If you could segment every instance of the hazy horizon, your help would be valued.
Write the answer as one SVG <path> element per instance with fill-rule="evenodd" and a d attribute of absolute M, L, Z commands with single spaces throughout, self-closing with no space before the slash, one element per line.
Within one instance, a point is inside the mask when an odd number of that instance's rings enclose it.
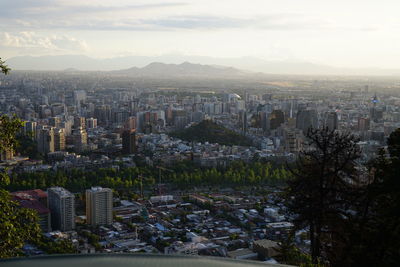
<path fill-rule="evenodd" d="M 1 57 L 5 59 L 26 55 L 34 56 L 49 55 L 79 54 L 95 58 L 112 58 L 120 56 L 157 56 L 174 54 L 188 56 L 199 56 L 221 58 L 231 58 L 252 57 L 264 60 L 304 62 L 347 68 L 378 68 L 393 69 L 400 68 L 400 54 L 398 48 L 400 41 L 398 16 L 399 2 L 390 0 L 382 2 L 361 0 L 332 2 L 312 0 L 299 1 L 285 0 L 279 2 L 266 0 L 241 1 L 223 0 L 216 2 L 208 0 L 201 1 L 185 0 L 163 1 L 143 0 L 93 1 L 84 4 L 80 1 L 46 0 L 16 0 L 3 3 L 0 12 L 0 41 Z"/>

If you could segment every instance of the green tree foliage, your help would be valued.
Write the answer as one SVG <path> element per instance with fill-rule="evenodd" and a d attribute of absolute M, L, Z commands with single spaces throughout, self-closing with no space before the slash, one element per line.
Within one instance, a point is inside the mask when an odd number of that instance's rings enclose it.
<path fill-rule="evenodd" d="M 41 249 L 48 254 L 73 254 L 77 252 L 76 248 L 71 241 L 67 239 L 53 240 L 44 236 L 42 236 L 39 241 L 35 242 L 35 246 L 36 245 Z"/>
<path fill-rule="evenodd" d="M 227 145 L 231 146 L 234 145 L 247 146 L 251 146 L 253 142 L 246 137 L 224 127 L 210 120 L 204 120 L 196 125 L 190 127 L 184 130 L 170 134 L 173 136 L 187 141 L 217 143 L 223 145 Z"/>
<path fill-rule="evenodd" d="M 2 189 L 10 183 L 10 179 L 8 175 L 7 170 L 3 170 L 0 174 L 0 257 L 3 258 L 17 256 L 21 253 L 21 250 L 26 241 L 35 242 L 40 238 L 41 232 L 38 222 L 39 221 L 37 213 L 34 211 L 29 209 L 21 208 L 17 202 L 11 200 L 9 192 L 4 189 Z M 0 151 L 14 150 L 16 146 L 17 142 L 15 137 L 22 124 L 18 118 L 14 117 L 11 118 L 3 114 L 0 118 Z"/>
<path fill-rule="evenodd" d="M 5 60 L 4 62 L 0 57 L 0 69 L 2 73 L 7 74 L 8 74 L 11 69 L 5 64 Z"/>
<path fill-rule="evenodd" d="M 26 241 L 35 242 L 41 237 L 41 231 L 38 222 L 39 221 L 37 213 L 33 210 L 23 208 L 19 207 L 19 203 L 11 200 L 9 192 L 0 188 L 0 258 L 14 257 L 21 254 L 21 250 Z"/>
<path fill-rule="evenodd" d="M 102 168 L 94 170 L 81 170 L 75 169 L 29 173 L 23 173 L 13 174 L 11 178 L 11 183 L 8 187 L 9 190 L 21 190 L 35 188 L 45 189 L 52 186 L 61 186 L 75 192 L 82 192 L 89 187 L 98 185 L 111 188 L 115 190 L 123 196 L 131 196 L 133 191 L 140 192 L 140 180 L 139 175 L 144 175 L 143 184 L 145 188 L 152 188 L 157 180 L 158 174 L 158 170 L 148 166 L 138 167 L 122 168 L 118 170 L 111 168 Z M 232 163 L 227 169 L 205 168 L 194 167 L 191 162 L 181 163 L 173 167 L 173 172 L 167 172 L 163 173 L 163 181 L 179 188 L 191 188 L 195 186 L 241 186 L 258 185 L 283 186 L 292 174 L 283 167 L 274 167 L 269 163 L 262 163 L 258 162 L 247 164 L 239 161 Z"/>
<path fill-rule="evenodd" d="M 4 114 L 0 116 L 0 151 L 6 151 L 10 150 L 15 151 L 16 148 L 18 143 L 17 140 L 16 135 L 17 133 L 23 125 L 23 123 L 20 119 L 15 116 L 11 117 L 7 115 Z"/>
<path fill-rule="evenodd" d="M 295 168 L 291 169 L 293 179 L 289 181 L 285 191 L 286 197 L 286 204 L 289 210 L 295 217 L 294 223 L 297 229 L 308 228 L 310 232 L 311 248 L 311 257 L 315 265 L 323 255 L 333 262 L 337 260 L 337 249 L 343 247 L 346 239 L 342 236 L 345 219 L 353 216 L 352 210 L 360 197 L 359 186 L 359 179 L 356 161 L 360 155 L 360 151 L 356 143 L 357 139 L 347 133 L 340 133 L 326 129 L 311 129 L 308 133 L 309 145 L 308 149 L 302 152 Z"/>

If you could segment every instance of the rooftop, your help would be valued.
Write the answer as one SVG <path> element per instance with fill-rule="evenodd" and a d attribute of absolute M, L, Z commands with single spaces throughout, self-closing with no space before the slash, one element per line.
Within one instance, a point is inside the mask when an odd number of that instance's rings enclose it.
<path fill-rule="evenodd" d="M 202 267 L 206 266 L 211 267 L 225 267 L 229 266 L 246 267 L 256 266 L 273 267 L 286 266 L 288 265 L 267 264 L 262 262 L 252 261 L 233 260 L 224 258 L 189 256 L 170 255 L 150 254 L 100 254 L 90 255 L 70 255 L 48 256 L 43 256 L 27 258 L 18 258 L 6 260 L 0 260 L 0 267 L 19 267 L 32 266 L 51 267 L 55 266 L 62 267 L 72 266 L 77 267 L 106 267 L 110 266 L 119 267 L 138 267 L 157 266 L 170 267 L 181 266 Z"/>

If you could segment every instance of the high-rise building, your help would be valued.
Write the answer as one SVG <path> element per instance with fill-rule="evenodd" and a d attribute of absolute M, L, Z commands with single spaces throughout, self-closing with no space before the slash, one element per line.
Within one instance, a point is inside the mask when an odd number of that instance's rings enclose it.
<path fill-rule="evenodd" d="M 64 151 L 65 149 L 65 130 L 62 128 L 58 128 L 54 130 L 54 150 L 57 151 Z"/>
<path fill-rule="evenodd" d="M 32 139 L 36 139 L 36 134 L 37 123 L 32 121 L 26 121 L 24 124 L 23 131 L 25 135 L 28 135 L 32 137 Z"/>
<path fill-rule="evenodd" d="M 56 128 L 60 127 L 61 122 L 61 118 L 59 117 L 53 117 L 49 118 L 49 125 L 53 127 L 57 127 Z"/>
<path fill-rule="evenodd" d="M 86 125 L 88 129 L 92 129 L 97 128 L 97 119 L 95 118 L 90 118 L 86 119 Z"/>
<path fill-rule="evenodd" d="M 125 154 L 132 154 L 136 153 L 136 134 L 135 130 L 124 130 L 122 133 L 122 152 Z"/>
<path fill-rule="evenodd" d="M 74 128 L 76 129 L 80 128 L 84 129 L 86 128 L 85 121 L 85 117 L 78 117 L 78 116 L 74 118 Z"/>
<path fill-rule="evenodd" d="M 284 114 L 282 110 L 273 110 L 269 117 L 270 121 L 270 129 L 272 130 L 277 129 L 280 125 L 284 123 Z"/>
<path fill-rule="evenodd" d="M 37 132 L 37 136 L 38 150 L 40 153 L 45 154 L 56 151 L 55 150 L 54 143 L 54 129 L 55 128 L 46 126 L 41 126 Z"/>
<path fill-rule="evenodd" d="M 371 119 L 362 117 L 358 119 L 358 130 L 361 131 L 368 131 L 370 128 L 370 120 Z"/>
<path fill-rule="evenodd" d="M 247 117 L 247 113 L 246 110 L 240 110 L 239 113 L 239 126 L 241 130 L 243 133 L 247 133 L 248 125 Z"/>
<path fill-rule="evenodd" d="M 74 195 L 65 189 L 61 187 L 52 187 L 47 190 L 48 194 L 48 198 L 49 208 L 51 212 L 51 221 L 53 230 L 70 231 L 75 228 L 75 204 Z"/>
<path fill-rule="evenodd" d="M 329 112 L 326 117 L 325 126 L 326 127 L 330 130 L 334 130 L 338 129 L 338 116 L 336 112 Z"/>
<path fill-rule="evenodd" d="M 79 104 L 86 101 L 86 91 L 82 90 L 78 90 L 74 91 L 74 99 L 75 103 Z"/>
<path fill-rule="evenodd" d="M 81 128 L 78 128 L 73 131 L 73 138 L 74 150 L 77 152 L 81 152 L 85 150 L 87 146 L 87 133 L 85 129 Z"/>
<path fill-rule="evenodd" d="M 305 109 L 307 110 L 299 110 L 297 114 L 296 121 L 296 128 L 301 129 L 305 134 L 311 128 L 317 128 L 318 126 L 318 120 L 317 113 L 315 110 L 309 109 Z"/>
<path fill-rule="evenodd" d="M 112 224 L 113 220 L 113 216 L 112 212 L 113 204 L 112 190 L 108 188 L 96 187 L 91 188 L 86 190 L 86 212 L 87 224 L 94 226 L 101 225 L 108 225 Z"/>

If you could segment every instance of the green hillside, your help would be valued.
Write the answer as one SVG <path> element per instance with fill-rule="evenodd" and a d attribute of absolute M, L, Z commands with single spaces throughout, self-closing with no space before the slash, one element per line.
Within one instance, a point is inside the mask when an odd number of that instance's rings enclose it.
<path fill-rule="evenodd" d="M 222 145 L 228 145 L 251 146 L 253 142 L 246 137 L 224 127 L 210 120 L 203 120 L 203 121 L 186 129 L 172 133 L 171 136 L 173 136 L 183 140 L 190 141 L 201 142 L 218 143 Z"/>

